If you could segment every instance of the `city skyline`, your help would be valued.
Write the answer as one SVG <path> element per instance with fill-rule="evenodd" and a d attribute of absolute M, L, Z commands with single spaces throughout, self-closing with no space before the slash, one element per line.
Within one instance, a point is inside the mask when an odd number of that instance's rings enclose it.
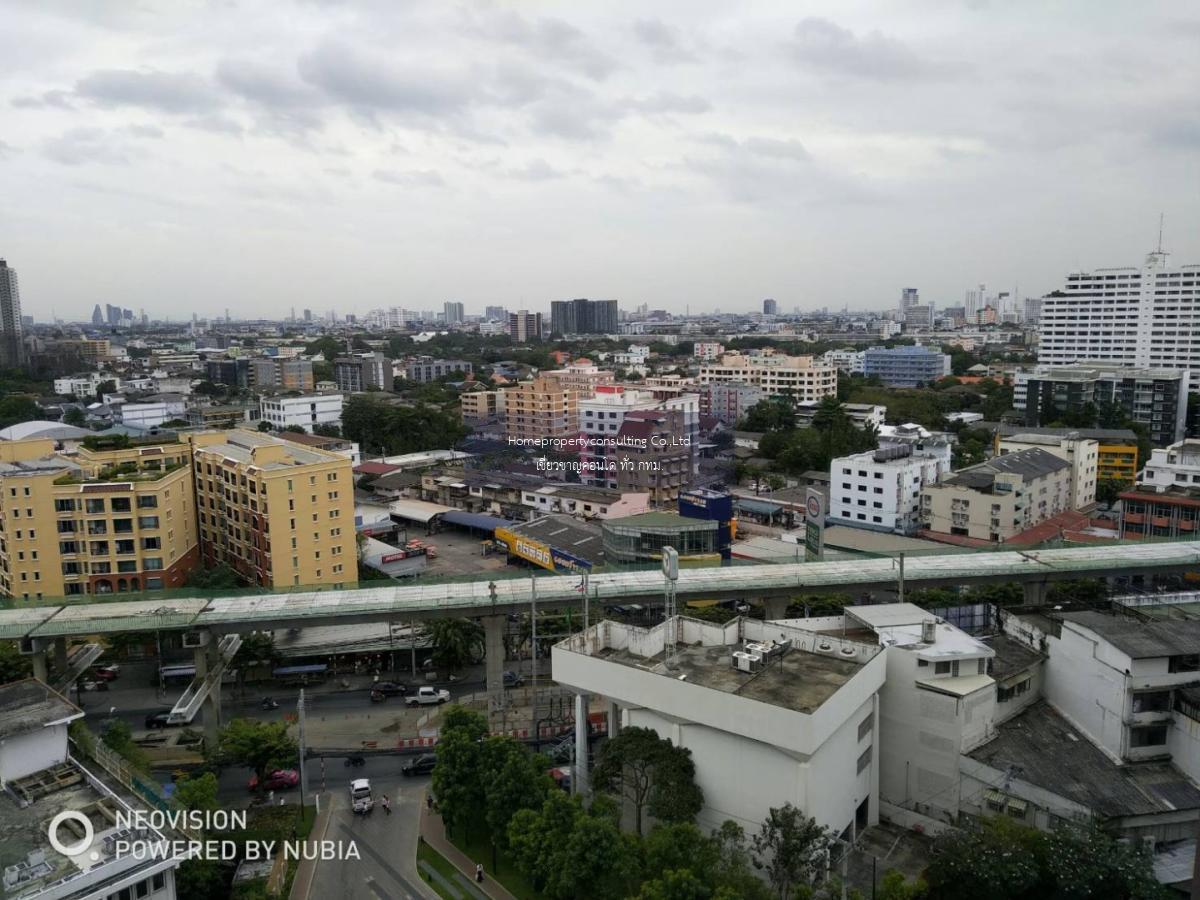
<path fill-rule="evenodd" d="M 895 308 L 901 286 L 916 285 L 923 302 L 956 306 L 977 283 L 1034 297 L 1058 288 L 1071 269 L 1136 264 L 1154 245 L 1161 212 L 1173 264 L 1200 262 L 1199 217 L 1187 192 L 1200 126 L 1188 112 L 1199 63 L 1186 51 L 1200 24 L 1194 11 L 1066 6 L 1037 14 L 980 5 L 915 4 L 883 14 L 863 6 L 756 4 L 730 18 L 715 4 L 612 10 L 487 6 L 295 4 L 286 20 L 269 11 L 227 9 L 203 19 L 163 3 L 100 13 L 9 3 L 4 16 L 13 41 L 1 94 L 10 126 L 0 144 L 0 181 L 8 198 L 3 254 L 21 274 L 26 316 L 88 322 L 94 303 L 221 317 L 227 306 L 242 318 L 288 318 L 291 307 L 362 313 L 377 306 L 434 309 L 458 300 L 474 315 L 490 305 L 544 312 L 555 299 L 616 297 L 624 309 L 753 311 L 769 296 L 784 310 Z"/>

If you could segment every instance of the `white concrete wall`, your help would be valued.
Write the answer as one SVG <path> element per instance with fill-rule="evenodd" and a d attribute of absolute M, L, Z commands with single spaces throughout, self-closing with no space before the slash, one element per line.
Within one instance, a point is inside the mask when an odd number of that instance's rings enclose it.
<path fill-rule="evenodd" d="M 1200 782 L 1200 722 L 1176 712 L 1173 726 L 1169 728 L 1166 749 L 1171 753 L 1173 763 L 1190 778 Z"/>
<path fill-rule="evenodd" d="M 1086 636 L 1064 621 L 1060 639 L 1049 638 L 1049 658 L 1045 664 L 1046 696 L 1050 703 L 1077 728 L 1084 732 L 1114 760 L 1120 761 L 1124 750 L 1123 717 L 1127 700 L 1127 685 L 1124 672 L 1132 666 L 1129 657 L 1119 653 L 1105 641 Z"/>
<path fill-rule="evenodd" d="M 67 757 L 67 724 L 43 728 L 9 738 L 0 743 L 0 786 L 11 780 L 18 779 L 63 762 Z"/>

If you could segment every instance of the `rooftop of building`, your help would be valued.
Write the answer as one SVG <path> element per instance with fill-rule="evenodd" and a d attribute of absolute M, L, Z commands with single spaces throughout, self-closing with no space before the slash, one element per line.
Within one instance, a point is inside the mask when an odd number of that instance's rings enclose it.
<path fill-rule="evenodd" d="M 1013 772 L 1014 778 L 1067 798 L 1089 808 L 1104 818 L 1122 817 L 1200 808 L 1200 791 L 1170 763 L 1146 763 L 1122 766 L 1117 764 L 1073 727 L 1043 699 L 1011 719 L 997 726 L 995 738 L 967 754 L 970 758 L 1003 772 Z"/>
<path fill-rule="evenodd" d="M 56 456 L 50 456 L 45 458 L 14 462 L 0 462 L 0 476 L 5 477 L 43 475 L 58 472 L 79 472 L 79 467 L 62 457 Z"/>
<path fill-rule="evenodd" d="M 1186 378 L 1186 370 L 1165 368 L 1139 367 L 1128 367 L 1110 362 L 1091 360 L 1080 360 L 1075 363 L 1067 365 L 1051 365 L 1039 366 L 1035 371 L 1025 373 L 1030 380 L 1086 381 L 1115 376 L 1123 378 L 1132 378 L 1144 380 L 1156 380 L 1179 381 Z"/>
<path fill-rule="evenodd" d="M 624 527 L 636 529 L 701 530 L 716 530 L 719 526 L 717 521 L 686 517 L 672 512 L 653 511 L 619 518 L 610 518 L 603 523 L 602 528 L 617 528 Z"/>
<path fill-rule="evenodd" d="M 295 432 L 281 432 L 280 437 L 284 440 L 310 447 L 332 451 L 349 448 L 351 442 L 346 438 Z"/>
<path fill-rule="evenodd" d="M 746 672 L 733 667 L 732 653 L 745 647 L 746 642 L 735 641 L 706 646 L 689 640 L 688 629 L 708 625 L 680 616 L 685 641 L 677 645 L 674 663 L 668 668 L 662 650 L 645 657 L 628 648 L 602 647 L 595 655 L 608 661 L 655 674 L 810 715 L 862 668 L 864 660 L 861 655 L 841 656 L 837 652 L 841 642 L 779 623 L 763 626 L 778 640 L 795 639 L 790 649 L 780 655 L 768 657 L 762 668 L 755 672 Z M 830 649 L 827 653 L 798 649 L 797 642 L 823 641 Z M 606 621 L 608 629 L 646 633 L 645 629 Z M 706 630 L 715 635 L 721 628 L 717 626 Z M 736 635 L 736 631 L 725 630 L 726 634 Z M 848 648 L 855 642 L 844 642 Z"/>
<path fill-rule="evenodd" d="M 1043 660 L 1045 656 L 1006 634 L 998 634 L 982 638 L 982 641 L 994 651 L 995 655 L 992 659 L 990 675 L 997 680 L 1002 680 L 1027 669 L 1031 666 Z"/>
<path fill-rule="evenodd" d="M 1119 650 L 1134 659 L 1155 658 L 1171 656 L 1196 654 L 1200 648 L 1200 621 L 1174 621 L 1146 622 L 1094 611 L 1061 613 L 1063 623 L 1073 623 L 1095 632 Z"/>
<path fill-rule="evenodd" d="M 569 515 L 559 514 L 549 514 L 535 519 L 512 526 L 508 530 L 515 534 L 535 540 L 593 563 L 598 563 L 604 558 L 601 528 L 583 522 Z"/>
<path fill-rule="evenodd" d="M 40 730 L 46 726 L 79 718 L 84 715 L 83 711 L 60 694 L 36 679 L 29 678 L 0 686 L 0 742 L 24 733 Z"/>
<path fill-rule="evenodd" d="M 955 657 L 991 657 L 993 650 L 986 644 L 921 607 L 906 602 L 897 603 L 858 605 L 845 608 L 843 629 L 857 636 L 863 633 L 856 626 L 870 631 L 880 646 L 895 646 L 918 652 L 922 658 Z M 924 629 L 927 622 L 934 625 L 933 641 L 926 641 Z"/>
<path fill-rule="evenodd" d="M 156 865 L 153 859 L 138 860 L 116 856 L 112 840 L 119 829 L 115 826 L 117 812 L 129 810 L 129 805 L 98 775 L 69 760 L 23 778 L 7 781 L 5 792 L 0 790 L 0 871 L 16 865 L 22 868 L 23 880 L 6 891 L 5 896 L 11 900 L 36 897 L 44 893 L 53 897 L 97 896 L 93 892 L 110 878 L 127 876 Z M 93 827 L 94 837 L 90 848 L 72 856 L 61 854 L 48 842 L 47 823 L 62 810 L 76 811 L 87 817 Z M 147 829 L 140 837 L 151 840 L 163 840 L 159 832 Z M 72 889 L 71 882 L 77 879 L 81 886 Z M 75 838 L 65 837 L 68 844 Z M 46 892 L 54 884 L 53 892 Z"/>
<path fill-rule="evenodd" d="M 1066 437 L 1075 434 L 1081 438 L 1098 440 L 1102 443 L 1125 443 L 1136 444 L 1138 439 L 1136 433 L 1130 429 L 1069 428 L 1065 427 L 1031 427 L 1020 425 L 1009 425 L 995 422 L 981 421 L 974 424 L 976 428 L 987 428 L 996 432 L 1003 438 L 1018 435 L 1051 435 Z"/>
<path fill-rule="evenodd" d="M 34 438 L 43 438 L 57 440 L 79 440 L 94 434 L 90 430 L 53 421 L 43 420 L 36 420 L 15 424 L 0 430 L 0 441 L 13 441 Z"/>
<path fill-rule="evenodd" d="M 1000 456 L 961 470 L 943 480 L 940 484 L 960 485 L 979 490 L 989 490 L 994 486 L 996 477 L 1000 475 L 1013 474 L 1021 476 L 1023 481 L 1039 478 L 1070 467 L 1068 462 L 1040 448 L 1036 447 Z"/>
<path fill-rule="evenodd" d="M 195 447 L 196 454 L 218 455 L 239 463 L 252 464 L 268 470 L 282 469 L 294 466 L 324 463 L 330 462 L 333 457 L 327 453 L 307 448 L 293 442 L 262 433 L 238 429 L 227 433 L 223 442 Z M 255 451 L 265 447 L 279 447 L 286 451 L 287 460 L 262 461 L 256 458 Z"/>

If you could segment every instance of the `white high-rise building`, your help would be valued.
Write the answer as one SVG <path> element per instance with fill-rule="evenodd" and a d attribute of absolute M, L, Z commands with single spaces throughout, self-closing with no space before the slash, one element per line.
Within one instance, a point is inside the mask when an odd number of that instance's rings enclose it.
<path fill-rule="evenodd" d="M 909 309 L 920 304 L 917 288 L 903 288 L 898 307 L 898 320 L 902 322 L 906 320 L 906 316 Z"/>
<path fill-rule="evenodd" d="M 448 301 L 444 303 L 444 318 L 445 324 L 450 325 L 460 323 L 464 321 L 464 305 L 460 302 L 454 302 Z"/>
<path fill-rule="evenodd" d="M 968 290 L 965 295 L 964 302 L 964 310 L 965 318 L 968 323 L 977 323 L 977 319 L 978 313 L 984 309 L 988 304 L 987 292 L 985 284 L 980 284 L 977 290 Z"/>
<path fill-rule="evenodd" d="M 1189 391 L 1200 391 L 1200 264 L 1168 269 L 1166 253 L 1160 250 L 1148 254 L 1142 267 L 1113 268 L 1068 274 L 1065 286 L 1042 299 L 1039 348 L 1039 363 L 1065 366 L 1085 359 L 1146 368 L 1170 368 L 1191 370 Z"/>

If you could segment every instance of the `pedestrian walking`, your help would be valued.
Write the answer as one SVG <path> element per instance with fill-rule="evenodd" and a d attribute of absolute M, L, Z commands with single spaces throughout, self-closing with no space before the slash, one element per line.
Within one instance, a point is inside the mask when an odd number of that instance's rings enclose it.
<path fill-rule="evenodd" d="M 426 793 L 426 799 L 427 809 L 432 811 L 434 804 L 434 799 L 432 793 Z"/>
<path fill-rule="evenodd" d="M 386 794 L 382 796 L 382 805 L 384 809 L 386 814 L 390 816 L 390 800 Z"/>
<path fill-rule="evenodd" d="M 475 871 L 475 879 L 477 883 L 482 883 L 484 879 L 484 868 L 481 863 L 477 863 Z"/>

